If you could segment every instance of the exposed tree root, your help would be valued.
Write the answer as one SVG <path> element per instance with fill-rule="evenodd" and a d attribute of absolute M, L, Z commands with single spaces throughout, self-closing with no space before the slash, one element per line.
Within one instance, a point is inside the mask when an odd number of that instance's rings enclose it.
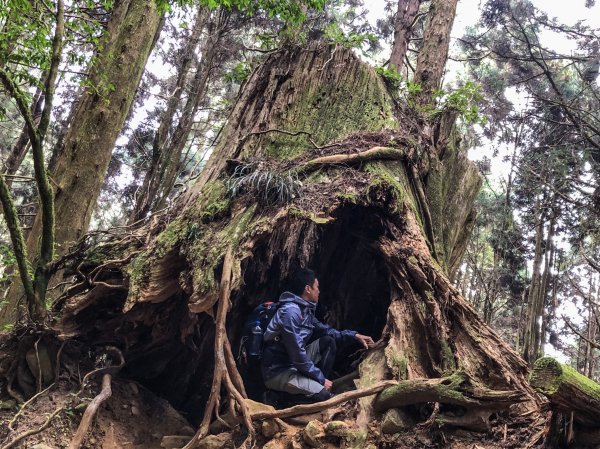
<path fill-rule="evenodd" d="M 406 156 L 406 152 L 397 148 L 377 146 L 367 150 L 353 154 L 337 154 L 316 158 L 308 161 L 298 167 L 295 171 L 300 174 L 306 174 L 325 165 L 344 164 L 348 165 L 376 160 L 400 160 Z"/>
<path fill-rule="evenodd" d="M 208 435 L 213 412 L 218 416 L 218 412 L 222 383 L 230 395 L 230 401 L 234 401 L 240 408 L 244 423 L 248 431 L 248 435 L 242 446 L 250 447 L 254 437 L 254 432 L 249 409 L 244 399 L 247 398 L 240 375 L 236 367 L 226 331 L 226 319 L 229 307 L 231 288 L 231 280 L 233 259 L 231 246 L 229 247 L 224 258 L 216 322 L 216 330 L 214 347 L 215 351 L 215 364 L 211 389 L 209 398 L 200 427 L 192 439 L 183 449 L 193 449 L 197 447 L 200 440 Z"/>
<path fill-rule="evenodd" d="M 76 432 L 71 442 L 68 447 L 68 449 L 79 449 L 81 446 L 86 435 L 92 420 L 97 410 L 102 403 L 111 396 L 112 392 L 111 387 L 112 374 L 103 374 L 102 387 L 101 391 L 90 403 L 86 409 Z"/>
<path fill-rule="evenodd" d="M 382 392 L 375 400 L 373 408 L 377 411 L 384 411 L 392 408 L 427 402 L 436 402 L 463 406 L 469 408 L 477 408 L 502 409 L 522 400 L 527 400 L 517 391 L 494 391 L 482 387 L 472 386 L 463 373 L 456 373 L 448 377 L 433 379 L 413 379 L 399 382 L 394 386 Z"/>
<path fill-rule="evenodd" d="M 322 402 L 311 404 L 298 405 L 280 410 L 268 411 L 264 411 L 252 414 L 252 420 L 259 420 L 290 417 L 303 414 L 308 414 L 322 411 L 351 400 L 376 394 L 388 387 L 397 385 L 398 382 L 389 380 L 381 382 L 367 388 L 355 390 L 337 395 L 332 398 Z"/>
<path fill-rule="evenodd" d="M 51 389 L 55 384 L 54 382 L 45 389 L 39 392 L 33 396 L 22 405 L 18 411 L 8 423 L 8 428 L 12 431 L 14 431 L 14 425 L 19 417 L 27 406 L 41 396 Z"/>

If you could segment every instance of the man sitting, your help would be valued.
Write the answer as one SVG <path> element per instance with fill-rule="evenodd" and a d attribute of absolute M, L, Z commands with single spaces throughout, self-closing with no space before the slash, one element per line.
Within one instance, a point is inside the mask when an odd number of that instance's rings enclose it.
<path fill-rule="evenodd" d="M 299 395 L 296 402 L 318 402 L 331 398 L 332 381 L 328 379 L 331 375 L 338 345 L 342 346 L 357 340 L 365 348 L 374 343 L 371 337 L 362 335 L 350 330 L 339 331 L 318 321 L 315 316 L 315 311 L 319 297 L 319 282 L 314 272 L 309 269 L 300 269 L 292 276 L 288 291 L 281 293 L 278 310 L 270 322 L 264 335 L 264 346 L 262 362 L 262 374 L 268 389 Z"/>

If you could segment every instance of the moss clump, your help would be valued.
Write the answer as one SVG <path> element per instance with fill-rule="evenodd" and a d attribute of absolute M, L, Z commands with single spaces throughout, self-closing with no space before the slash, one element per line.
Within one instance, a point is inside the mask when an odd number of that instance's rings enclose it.
<path fill-rule="evenodd" d="M 148 262 L 149 254 L 145 251 L 135 257 L 127 266 L 125 270 L 129 277 L 129 291 L 128 296 L 135 299 L 142 289 L 142 287 L 148 280 L 150 270 Z"/>
<path fill-rule="evenodd" d="M 166 227 L 159 235 L 156 240 L 156 244 L 154 250 L 154 255 L 158 258 L 164 257 L 171 250 L 178 245 L 181 241 L 185 240 L 188 233 L 188 223 L 181 218 L 177 218 L 166 226 Z"/>
<path fill-rule="evenodd" d="M 295 218 L 302 219 L 307 219 L 312 221 L 317 224 L 326 224 L 332 221 L 334 219 L 330 217 L 320 217 L 315 214 L 311 212 L 305 211 L 293 206 L 288 209 L 288 216 Z"/>
<path fill-rule="evenodd" d="M 600 385 L 587 377 L 579 373 L 571 367 L 562 364 L 550 357 L 543 357 L 536 361 L 529 379 L 530 383 L 536 390 L 545 395 L 550 397 L 557 393 L 564 385 L 568 385 L 572 388 L 582 391 L 586 395 L 600 401 Z"/>
<path fill-rule="evenodd" d="M 388 368 L 391 370 L 393 375 L 396 379 L 401 380 L 407 379 L 408 375 L 408 361 L 405 355 L 400 351 L 395 350 L 391 345 L 387 345 L 385 349 L 386 360 Z"/>
<path fill-rule="evenodd" d="M 215 270 L 222 261 L 227 247 L 231 245 L 234 249 L 238 247 L 240 241 L 245 233 L 250 232 L 249 225 L 254 215 L 256 208 L 256 204 L 242 211 L 233 217 L 230 221 L 220 228 L 216 228 L 216 224 L 211 227 L 206 229 L 202 237 L 195 241 L 189 248 L 187 254 L 188 261 L 193 268 L 192 274 L 195 294 L 201 297 L 216 294 L 217 284 L 215 277 Z"/>
<path fill-rule="evenodd" d="M 189 208 L 190 212 L 184 218 L 192 222 L 199 222 L 206 223 L 224 215 L 229 211 L 233 203 L 232 199 L 228 193 L 227 188 L 224 182 L 220 180 L 207 182 L 203 187 L 198 201 L 193 208 Z"/>
<path fill-rule="evenodd" d="M 444 374 L 449 374 L 456 371 L 457 367 L 455 358 L 452 350 L 449 343 L 442 339 L 441 345 L 442 369 Z"/>

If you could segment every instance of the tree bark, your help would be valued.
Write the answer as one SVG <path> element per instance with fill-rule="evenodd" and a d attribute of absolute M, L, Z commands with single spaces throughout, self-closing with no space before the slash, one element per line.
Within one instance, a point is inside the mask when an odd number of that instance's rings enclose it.
<path fill-rule="evenodd" d="M 390 61 L 390 66 L 395 68 L 399 72 L 401 72 L 409 44 L 412 29 L 419 10 L 420 0 L 398 0 L 398 8 L 394 20 L 394 40 L 391 52 Z"/>
<path fill-rule="evenodd" d="M 450 35 L 455 15 L 457 0 L 432 0 L 426 25 L 423 37 L 423 44 L 418 56 L 416 69 L 413 82 L 420 84 L 421 90 L 415 97 L 416 102 L 420 104 L 431 104 L 434 90 L 440 88 L 443 76 L 449 49 L 450 39 Z"/>

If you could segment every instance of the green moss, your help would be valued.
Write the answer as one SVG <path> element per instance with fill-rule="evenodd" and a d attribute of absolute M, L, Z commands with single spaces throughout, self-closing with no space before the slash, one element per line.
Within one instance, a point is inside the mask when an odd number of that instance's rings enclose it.
<path fill-rule="evenodd" d="M 182 240 L 186 239 L 188 232 L 188 223 L 181 218 L 177 218 L 166 226 L 166 227 L 159 235 L 156 240 L 156 244 L 154 254 L 158 259 L 164 256 L 172 249 L 179 244 Z"/>
<path fill-rule="evenodd" d="M 252 219 L 257 206 L 254 205 L 233 217 L 230 221 L 220 228 L 207 228 L 202 237 L 194 242 L 189 248 L 187 254 L 190 265 L 194 267 L 192 272 L 194 286 L 196 293 L 200 295 L 207 295 L 211 293 L 216 293 L 217 285 L 217 281 L 215 278 L 215 270 L 222 261 L 227 247 L 231 245 L 236 250 L 244 234 L 250 232 L 248 226 Z"/>
<path fill-rule="evenodd" d="M 320 217 L 315 214 L 311 212 L 305 211 L 299 208 L 293 206 L 288 209 L 288 216 L 295 218 L 302 219 L 307 219 L 312 221 L 317 224 L 326 224 L 332 221 L 334 219 L 330 217 Z"/>
<path fill-rule="evenodd" d="M 342 203 L 353 204 L 358 204 L 359 202 L 359 195 L 355 193 L 348 193 L 340 192 L 336 194 L 336 198 L 340 200 Z"/>
<path fill-rule="evenodd" d="M 448 342 L 442 339 L 441 345 L 442 369 L 444 374 L 449 374 L 456 371 L 457 367 L 455 358 L 452 350 Z"/>
<path fill-rule="evenodd" d="M 183 217 L 184 220 L 190 223 L 207 223 L 226 214 L 230 209 L 233 203 L 233 199 L 230 196 L 224 181 L 217 180 L 206 183 L 202 189 L 199 199 L 193 207 L 187 209 Z"/>
<path fill-rule="evenodd" d="M 552 396 L 559 391 L 563 384 L 567 384 L 581 391 L 588 396 L 600 401 L 600 384 L 597 383 L 568 366 L 560 363 L 551 357 L 544 357 L 537 360 L 534 365 L 530 378 L 530 384 L 538 391 L 548 396 Z"/>
<path fill-rule="evenodd" d="M 148 265 L 149 254 L 145 251 L 135 257 L 127 266 L 125 270 L 129 276 L 129 290 L 128 297 L 136 297 L 149 277 L 149 263 Z"/>
<path fill-rule="evenodd" d="M 407 379 L 408 375 L 408 361 L 404 354 L 400 351 L 393 350 L 390 346 L 386 346 L 386 358 L 388 366 L 392 372 L 395 378 L 399 380 Z"/>

